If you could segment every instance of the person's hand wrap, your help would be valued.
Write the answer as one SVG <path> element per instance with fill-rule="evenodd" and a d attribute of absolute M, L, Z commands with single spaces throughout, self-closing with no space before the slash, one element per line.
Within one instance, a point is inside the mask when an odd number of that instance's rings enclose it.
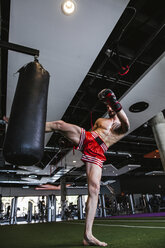
<path fill-rule="evenodd" d="M 108 89 L 104 89 L 100 92 L 99 92 L 98 96 L 99 100 L 105 104 L 110 106 L 115 112 L 119 112 L 122 108 L 121 104 L 120 104 L 112 90 Z"/>

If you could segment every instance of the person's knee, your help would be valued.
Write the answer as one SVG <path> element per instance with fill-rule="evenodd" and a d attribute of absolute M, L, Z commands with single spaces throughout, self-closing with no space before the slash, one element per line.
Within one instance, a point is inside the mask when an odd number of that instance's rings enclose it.
<path fill-rule="evenodd" d="M 54 129 L 59 130 L 63 130 L 65 126 L 65 122 L 61 120 L 57 120 L 59 121 L 53 121 L 53 123 Z"/>
<path fill-rule="evenodd" d="M 98 195 L 100 191 L 100 184 L 96 182 L 90 182 L 89 185 L 88 189 L 89 187 L 89 195 Z"/>

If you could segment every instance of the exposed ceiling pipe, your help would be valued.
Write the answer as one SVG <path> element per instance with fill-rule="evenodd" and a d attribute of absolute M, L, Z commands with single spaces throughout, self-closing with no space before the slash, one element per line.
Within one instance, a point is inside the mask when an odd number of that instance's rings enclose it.
<path fill-rule="evenodd" d="M 120 53 L 119 57 L 130 60 L 134 59 L 133 58 L 127 55 L 128 56 L 121 54 Z M 145 61 L 137 60 L 135 61 L 138 63 L 146 66 L 150 66 L 149 63 L 143 62 Z M 114 53 L 115 55 L 117 54 L 115 53 Z"/>
<path fill-rule="evenodd" d="M 97 68 L 96 73 L 95 75 L 99 74 L 107 62 L 108 62 L 109 58 L 107 55 L 100 64 L 101 65 Z M 90 80 L 89 85 L 91 86 L 95 80 L 96 76 L 94 77 Z M 112 52 L 113 51 L 109 52 L 112 53 Z"/>
<path fill-rule="evenodd" d="M 58 147 L 46 147 L 45 146 L 44 151 L 53 152 L 57 152 L 61 149 Z"/>
<path fill-rule="evenodd" d="M 104 154 L 106 155 L 115 156 L 123 156 L 129 158 L 133 157 L 131 156 L 133 155 L 128 152 L 114 151 L 108 151 Z"/>
<path fill-rule="evenodd" d="M 156 144 L 146 143 L 139 142 L 135 141 L 131 141 L 127 142 L 129 141 L 119 140 L 118 142 L 127 144 L 128 145 L 132 145 L 130 144 L 135 145 L 136 145 L 140 147 L 141 145 L 141 147 L 144 146 L 149 146 L 155 148 L 153 147 L 157 147 Z"/>
<path fill-rule="evenodd" d="M 100 79 L 104 79 L 103 78 L 107 81 L 115 83 L 114 82 L 116 83 L 116 78 L 112 77 L 108 77 L 98 73 L 92 72 L 88 72 L 87 76 L 88 74 L 88 76 Z M 133 84 L 130 82 L 128 82 L 120 79 L 117 83 L 123 85 L 127 86 L 128 87 L 129 87 Z"/>
<path fill-rule="evenodd" d="M 141 50 L 140 48 L 136 55 L 133 59 L 129 65 L 129 68 L 131 68 L 131 67 L 137 60 L 142 54 L 150 44 L 157 36 L 162 30 L 164 28 L 165 24 L 164 22 L 162 26 L 162 23 L 159 28 L 152 34 L 146 42 L 142 45 Z"/>
<path fill-rule="evenodd" d="M 140 141 L 145 142 L 153 142 L 155 145 L 155 139 L 153 138 L 142 136 L 130 135 L 130 134 L 126 136 L 125 139 L 126 140 Z"/>

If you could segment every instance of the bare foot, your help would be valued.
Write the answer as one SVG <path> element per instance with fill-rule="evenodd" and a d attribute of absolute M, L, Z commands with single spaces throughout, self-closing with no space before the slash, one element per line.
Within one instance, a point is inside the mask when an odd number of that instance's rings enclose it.
<path fill-rule="evenodd" d="M 83 240 L 83 245 L 86 246 L 99 246 L 106 247 L 108 244 L 104 242 L 102 242 L 97 239 L 93 236 L 90 237 L 92 238 L 88 238 L 85 236 Z"/>

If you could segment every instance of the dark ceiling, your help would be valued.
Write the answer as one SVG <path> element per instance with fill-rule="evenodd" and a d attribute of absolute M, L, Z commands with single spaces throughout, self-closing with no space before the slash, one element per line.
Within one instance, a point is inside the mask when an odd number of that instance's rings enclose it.
<path fill-rule="evenodd" d="M 155 1 L 147 0 L 131 0 L 115 27 L 113 31 L 108 38 L 85 78 L 65 112 L 62 118 L 64 121 L 78 125 L 88 130 L 91 128 L 91 122 L 94 123 L 97 118 L 103 116 L 106 111 L 105 106 L 98 101 L 97 95 L 99 91 L 105 88 L 109 88 L 113 90 L 117 97 L 119 99 L 153 63 L 165 50 L 165 29 L 164 0 Z M 159 158 L 144 158 L 144 155 L 149 153 L 157 149 L 150 124 L 147 122 L 108 149 L 112 152 L 106 155 L 107 159 L 106 164 L 113 164 L 117 169 L 129 164 L 141 164 L 140 168 L 129 172 L 125 178 L 140 176 L 144 176 L 147 172 L 163 170 L 161 162 Z M 46 146 L 53 149 L 46 149 L 42 163 L 38 164 L 39 168 L 44 168 L 49 161 L 55 164 L 71 149 L 72 144 L 58 133 L 54 133 Z M 6 50 L 1 49 L 1 104 L 0 111 L 1 119 L 5 113 L 7 56 Z M 1 18 L 1 40 L 8 40 L 9 7 L 8 3 L 11 1 L 2 1 Z M 80 176 L 85 173 L 85 165 L 80 168 L 73 168 L 66 176 L 68 183 L 72 183 L 78 185 L 83 185 L 87 182 L 85 176 Z M 4 125 L 0 125 L 0 144 L 2 148 L 4 137 Z M 58 179 L 55 184 L 60 184 Z M 103 181 L 108 180 L 104 176 Z"/>

